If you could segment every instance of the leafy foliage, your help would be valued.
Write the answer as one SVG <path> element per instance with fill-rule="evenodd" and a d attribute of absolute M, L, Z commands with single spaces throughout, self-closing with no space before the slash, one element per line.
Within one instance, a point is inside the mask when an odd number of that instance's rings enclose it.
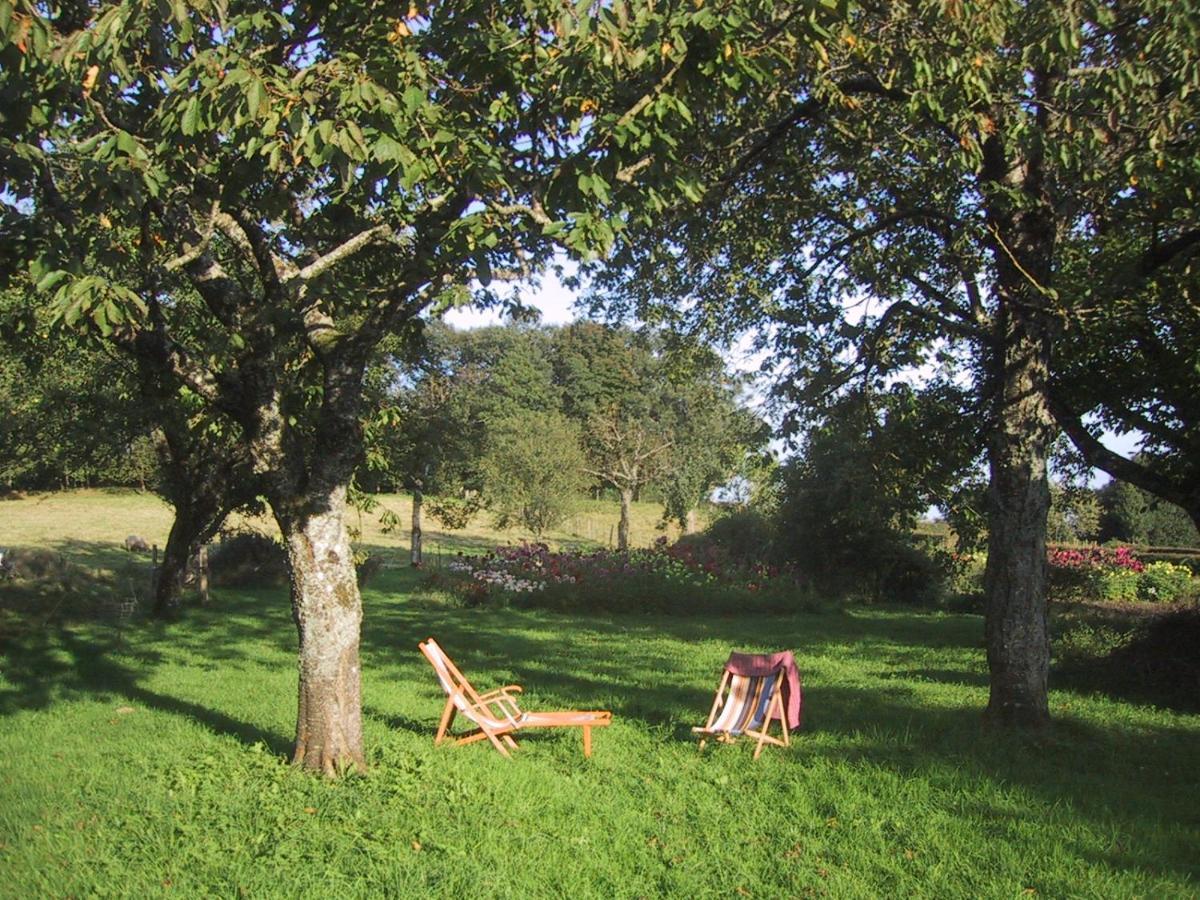
<path fill-rule="evenodd" d="M 881 599 L 917 599 L 937 590 L 936 564 L 922 562 L 925 551 L 912 543 L 916 520 L 934 502 L 948 496 L 975 463 L 970 439 L 963 440 L 964 423 L 956 414 L 956 406 L 935 390 L 921 393 L 899 385 L 886 394 L 852 393 L 831 409 L 821 427 L 810 430 L 796 460 L 782 469 L 783 489 L 777 524 L 776 552 L 823 585 L 843 591 L 857 591 Z"/>
<path fill-rule="evenodd" d="M 570 515 L 586 481 L 578 428 L 557 412 L 527 412 L 496 423 L 489 437 L 489 445 L 480 463 L 485 495 L 498 527 L 522 526 L 538 537 L 548 530 L 557 527 Z"/>
<path fill-rule="evenodd" d="M 1100 539 L 1124 541 L 1145 546 L 1187 547 L 1200 546 L 1200 535 L 1187 513 L 1178 507 L 1126 482 L 1114 480 L 1100 490 L 1101 511 Z"/>

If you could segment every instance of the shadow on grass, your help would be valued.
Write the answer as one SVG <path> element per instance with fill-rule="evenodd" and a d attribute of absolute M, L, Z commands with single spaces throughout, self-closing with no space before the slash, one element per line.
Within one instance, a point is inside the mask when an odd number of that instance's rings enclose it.
<path fill-rule="evenodd" d="M 652 726 L 653 740 L 685 744 L 707 713 L 725 655 L 732 648 L 756 651 L 794 647 L 806 678 L 805 727 L 779 756 L 802 778 L 813 760 L 867 765 L 936 782 L 951 797 L 956 777 L 1029 792 L 1049 807 L 1065 803 L 1090 818 L 1134 837 L 1097 858 L 1114 867 L 1173 868 L 1194 876 L 1198 870 L 1186 852 L 1165 861 L 1139 849 L 1136 837 L 1167 827 L 1185 835 L 1195 828 L 1196 728 L 1143 722 L 1105 727 L 1060 710 L 1056 729 L 1029 739 L 983 729 L 980 695 L 986 687 L 979 619 L 894 612 L 686 619 L 650 616 L 562 615 L 543 611 L 432 609 L 396 600 L 417 583 L 421 574 L 404 569 L 387 571 L 366 591 L 362 654 L 368 678 L 405 681 L 417 688 L 402 701 L 368 699 L 364 713 L 388 727 L 431 738 L 445 699 L 416 644 L 435 635 L 480 691 L 513 682 L 526 685 L 525 708 L 608 708 L 620 719 Z M 144 686 L 159 667 L 204 664 L 232 678 L 237 663 L 293 665 L 295 638 L 285 590 L 216 592 L 213 607 L 188 611 L 184 622 L 134 622 L 120 635 L 108 626 L 30 630 L 3 640 L 5 690 L 0 695 L 0 715 L 51 707 L 61 699 L 111 696 L 187 718 L 248 744 L 262 742 L 278 755 L 288 753 L 291 735 L 264 729 L 215 708 Z M 998 802 L 994 818 L 1002 830 L 1005 812 Z"/>
<path fill-rule="evenodd" d="M 155 650 L 124 648 L 120 637 L 99 635 L 95 630 L 85 636 L 65 626 L 24 645 L 18 652 L 6 655 L 10 661 L 5 670 L 5 678 L 14 686 L 0 695 L 0 716 L 20 710 L 44 708 L 59 700 L 81 698 L 100 699 L 113 698 L 191 719 L 218 733 L 232 737 L 248 745 L 262 742 L 275 754 L 290 752 L 290 741 L 280 735 L 269 732 L 200 704 L 146 688 L 139 682 L 164 660 L 163 654 Z M 133 659 L 134 665 L 122 664 L 117 657 Z"/>

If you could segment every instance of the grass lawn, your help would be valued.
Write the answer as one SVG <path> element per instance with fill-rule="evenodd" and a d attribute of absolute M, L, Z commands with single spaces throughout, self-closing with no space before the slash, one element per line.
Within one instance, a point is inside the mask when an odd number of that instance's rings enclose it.
<path fill-rule="evenodd" d="M 283 591 L 223 590 L 180 622 L 109 623 L 28 615 L 6 619 L 0 650 L 0 896 L 354 896 L 613 897 L 661 896 L 1190 897 L 1200 891 L 1200 717 L 1140 707 L 1099 694 L 1054 691 L 1051 701 L 1058 726 L 1037 742 L 981 731 L 978 714 L 987 697 L 979 617 L 863 609 L 786 617 L 672 618 L 453 608 L 420 591 L 415 572 L 392 568 L 366 590 L 363 653 L 368 775 L 330 783 L 292 770 L 286 764 L 295 712 L 294 632 Z M 594 734 L 594 757 L 584 761 L 575 729 L 529 735 L 512 762 L 487 747 L 433 748 L 442 695 L 415 644 L 435 635 L 479 689 L 520 681 L 529 709 L 608 708 L 615 724 Z M 721 665 L 729 649 L 795 648 L 806 683 L 805 726 L 787 750 L 770 747 L 753 763 L 749 745 L 698 750 L 688 731 L 706 715 Z M 120 526 L 87 539 L 106 548 L 134 529 Z"/>

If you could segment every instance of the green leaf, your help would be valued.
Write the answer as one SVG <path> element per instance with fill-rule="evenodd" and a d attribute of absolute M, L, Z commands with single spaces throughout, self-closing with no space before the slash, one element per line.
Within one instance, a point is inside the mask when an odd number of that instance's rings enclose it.
<path fill-rule="evenodd" d="M 36 286 L 37 292 L 48 292 L 61 282 L 69 273 L 64 270 L 54 270 L 43 276 Z"/>
<path fill-rule="evenodd" d="M 406 111 L 411 114 L 426 103 L 426 92 L 419 87 L 414 85 L 407 88 L 402 96 L 403 101 Z"/>
<path fill-rule="evenodd" d="M 476 276 L 482 286 L 486 288 L 490 285 L 492 278 L 490 263 L 485 253 L 479 253 L 475 255 L 476 271 Z"/>
<path fill-rule="evenodd" d="M 259 111 L 265 98 L 265 86 L 260 79 L 255 78 L 250 83 L 246 93 L 246 98 L 248 111 L 251 117 L 257 117 Z"/>
<path fill-rule="evenodd" d="M 200 104 L 198 96 L 192 96 L 185 106 L 181 120 L 181 130 L 184 135 L 190 136 L 196 134 L 200 126 Z"/>

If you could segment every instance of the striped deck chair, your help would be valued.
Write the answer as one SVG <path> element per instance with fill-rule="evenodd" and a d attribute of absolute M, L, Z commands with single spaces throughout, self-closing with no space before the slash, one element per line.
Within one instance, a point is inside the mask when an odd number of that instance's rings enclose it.
<path fill-rule="evenodd" d="M 783 670 L 760 676 L 751 676 L 735 674 L 726 669 L 717 690 L 707 722 L 703 727 L 693 727 L 693 732 L 702 735 L 699 746 L 702 750 L 708 738 L 712 737 L 721 742 L 734 743 L 742 734 L 757 740 L 753 758 L 757 760 L 765 743 L 790 747 L 789 735 L 790 727 L 782 697 L 782 685 L 786 676 Z M 768 735 L 771 721 L 776 718 L 780 720 L 782 727 L 782 739 Z"/>
<path fill-rule="evenodd" d="M 591 757 L 591 728 L 608 726 L 611 722 L 611 711 L 564 711 L 531 713 L 520 710 L 514 695 L 523 691 L 520 685 L 510 685 L 479 695 L 432 637 L 417 645 L 433 668 L 447 699 L 434 741 L 436 746 L 446 737 L 457 713 L 461 713 L 477 727 L 454 740 L 456 745 L 487 739 L 505 758 L 511 758 L 509 750 L 517 748 L 514 733 L 527 728 L 578 727 L 582 730 L 584 757 Z"/>

